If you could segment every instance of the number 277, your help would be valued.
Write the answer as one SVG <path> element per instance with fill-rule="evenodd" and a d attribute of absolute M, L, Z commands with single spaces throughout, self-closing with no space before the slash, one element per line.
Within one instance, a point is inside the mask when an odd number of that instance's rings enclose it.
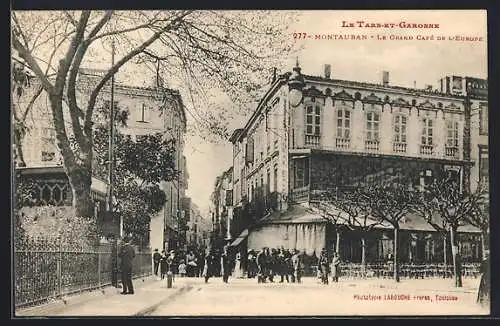
<path fill-rule="evenodd" d="M 307 37 L 307 33 L 293 33 L 293 38 L 296 39 L 306 39 Z"/>

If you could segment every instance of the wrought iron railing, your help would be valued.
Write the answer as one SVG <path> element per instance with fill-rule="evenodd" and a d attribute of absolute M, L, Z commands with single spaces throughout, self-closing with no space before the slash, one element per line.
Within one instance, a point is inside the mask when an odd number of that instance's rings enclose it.
<path fill-rule="evenodd" d="M 67 249 L 55 243 L 51 245 L 39 246 L 28 248 L 16 248 L 14 252 L 14 268 L 15 304 L 16 308 L 36 305 L 45 301 L 58 298 L 62 296 L 87 290 L 94 289 L 111 284 L 112 276 L 113 256 L 110 250 L 103 251 L 98 248 L 91 250 L 77 250 Z M 137 252 L 133 264 L 133 278 L 144 277 L 152 274 L 151 254 L 148 250 L 144 252 Z M 121 281 L 120 272 L 118 271 L 117 280 Z"/>
<path fill-rule="evenodd" d="M 297 202 L 305 202 L 309 200 L 309 186 L 305 186 L 305 187 L 296 188 L 291 190 L 291 200 Z"/>

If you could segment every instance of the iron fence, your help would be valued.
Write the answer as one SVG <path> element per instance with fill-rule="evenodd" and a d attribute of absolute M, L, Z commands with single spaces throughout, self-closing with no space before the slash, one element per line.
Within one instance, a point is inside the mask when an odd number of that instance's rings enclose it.
<path fill-rule="evenodd" d="M 27 248 L 14 248 L 14 268 L 15 304 L 16 308 L 35 305 L 51 299 L 55 299 L 65 295 L 98 288 L 111 285 L 113 270 L 113 255 L 110 248 L 77 249 L 73 248 L 67 249 L 60 244 L 47 242 L 31 242 L 32 246 Z M 152 274 L 152 260 L 150 251 L 138 251 L 133 262 L 133 278 L 148 276 Z M 117 280 L 121 283 L 121 272 L 117 270 Z"/>

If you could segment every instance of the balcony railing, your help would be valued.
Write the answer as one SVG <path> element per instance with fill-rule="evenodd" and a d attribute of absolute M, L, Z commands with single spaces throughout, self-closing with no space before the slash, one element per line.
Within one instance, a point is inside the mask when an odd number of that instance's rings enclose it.
<path fill-rule="evenodd" d="M 303 187 L 292 189 L 291 194 L 291 200 L 297 202 L 307 202 L 309 198 L 309 186 L 305 186 Z"/>
<path fill-rule="evenodd" d="M 407 144 L 406 143 L 398 142 L 394 142 L 393 145 L 393 152 L 398 153 L 406 153 L 407 148 Z"/>
<path fill-rule="evenodd" d="M 320 141 L 321 137 L 318 135 L 305 135 L 305 144 L 306 146 L 315 147 L 319 147 L 320 145 Z"/>
<path fill-rule="evenodd" d="M 379 151 L 379 141 L 377 140 L 365 140 L 365 150 L 370 151 Z"/>
<path fill-rule="evenodd" d="M 453 158 L 459 158 L 459 151 L 458 147 L 447 147 L 449 146 L 445 147 L 445 153 L 446 157 Z"/>
<path fill-rule="evenodd" d="M 420 145 L 420 154 L 425 155 L 433 155 L 433 146 L 431 145 Z"/>
<path fill-rule="evenodd" d="M 336 147 L 342 149 L 346 149 L 350 147 L 350 139 L 344 138 L 336 138 Z"/>

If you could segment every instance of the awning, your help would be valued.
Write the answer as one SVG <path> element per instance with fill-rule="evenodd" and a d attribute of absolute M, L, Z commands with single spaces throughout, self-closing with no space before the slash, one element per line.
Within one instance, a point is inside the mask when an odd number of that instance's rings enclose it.
<path fill-rule="evenodd" d="M 231 244 L 231 246 L 237 246 L 247 237 L 249 233 L 248 229 L 245 229 Z"/>

